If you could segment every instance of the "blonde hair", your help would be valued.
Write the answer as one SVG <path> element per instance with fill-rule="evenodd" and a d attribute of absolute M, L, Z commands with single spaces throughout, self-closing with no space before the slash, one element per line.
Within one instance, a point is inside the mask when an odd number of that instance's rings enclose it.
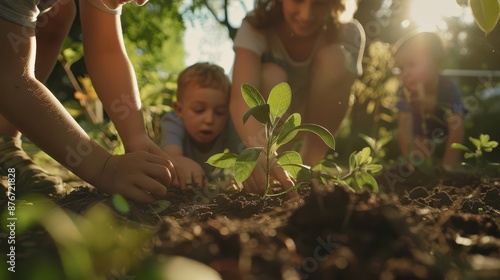
<path fill-rule="evenodd" d="M 194 85 L 201 87 L 215 89 L 228 93 L 228 97 L 229 96 L 231 85 L 228 77 L 220 66 L 206 62 L 201 62 L 192 65 L 183 70 L 180 74 L 177 81 L 177 100 L 181 101 L 188 87 Z"/>

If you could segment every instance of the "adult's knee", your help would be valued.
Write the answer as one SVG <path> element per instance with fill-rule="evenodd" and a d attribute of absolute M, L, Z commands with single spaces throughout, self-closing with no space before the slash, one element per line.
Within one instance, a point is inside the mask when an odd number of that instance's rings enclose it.
<path fill-rule="evenodd" d="M 356 76 L 355 70 L 349 60 L 343 48 L 340 44 L 331 44 L 320 49 L 316 55 L 314 59 L 313 64 L 312 75 L 325 78 L 333 82 L 339 80 L 353 80 Z"/>
<path fill-rule="evenodd" d="M 268 94 L 271 89 L 276 85 L 282 82 L 288 82 L 288 76 L 285 70 L 280 66 L 274 63 L 264 63 L 262 66 L 262 87 L 261 91 L 263 91 L 263 94 Z"/>

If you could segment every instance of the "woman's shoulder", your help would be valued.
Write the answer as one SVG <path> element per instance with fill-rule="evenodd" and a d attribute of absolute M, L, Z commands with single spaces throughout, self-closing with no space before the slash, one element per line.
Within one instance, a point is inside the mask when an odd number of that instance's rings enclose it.
<path fill-rule="evenodd" d="M 246 17 L 242 22 L 242 23 L 236 34 L 234 41 L 234 48 L 243 48 L 248 49 L 260 55 L 267 49 L 267 39 L 266 41 L 267 35 L 266 30 L 259 29 L 255 27 L 249 22 Z"/>

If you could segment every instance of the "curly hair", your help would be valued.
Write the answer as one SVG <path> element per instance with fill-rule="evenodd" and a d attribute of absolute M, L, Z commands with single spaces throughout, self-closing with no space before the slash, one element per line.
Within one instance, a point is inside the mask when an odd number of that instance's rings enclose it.
<path fill-rule="evenodd" d="M 255 8 L 253 13 L 246 16 L 245 19 L 253 26 L 258 29 L 263 29 L 268 27 L 273 26 L 282 21 L 284 17 L 283 14 L 282 2 L 279 0 L 255 0 Z M 330 0 L 332 3 L 331 16 L 331 20 L 328 20 L 326 24 L 326 29 L 332 33 L 332 36 L 329 36 L 329 38 L 334 38 L 335 41 L 338 37 L 338 31 L 340 23 L 339 20 L 340 14 L 345 11 L 345 6 L 346 2 L 352 0 Z"/>

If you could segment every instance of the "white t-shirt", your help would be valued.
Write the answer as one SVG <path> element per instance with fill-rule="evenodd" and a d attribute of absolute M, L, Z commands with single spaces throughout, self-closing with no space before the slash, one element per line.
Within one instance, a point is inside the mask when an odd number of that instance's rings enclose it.
<path fill-rule="evenodd" d="M 319 50 L 323 47 L 327 46 L 329 41 L 327 37 L 328 32 L 322 32 L 317 38 L 311 55 L 305 61 L 296 61 L 289 56 L 276 31 L 273 27 L 258 29 L 251 25 L 247 20 L 243 20 L 242 24 L 237 33 L 234 42 L 234 49 L 239 48 L 243 48 L 252 51 L 258 55 L 263 63 L 274 63 L 282 67 L 287 74 L 288 78 L 288 83 L 291 87 L 293 96 L 291 108 L 295 109 L 306 101 L 307 96 L 310 85 L 310 73 L 313 60 Z M 360 75 L 361 59 L 364 48 L 364 32 L 358 23 L 354 22 L 342 26 L 339 37 L 341 43 L 344 47 L 346 64 L 349 69 Z M 359 37 L 359 43 L 351 43 L 350 37 L 355 39 Z M 353 35 L 352 32 L 358 32 L 359 35 Z"/>
<path fill-rule="evenodd" d="M 63 3 L 75 0 L 0 0 L 0 17 L 6 20 L 26 27 L 35 28 L 38 16 L 42 13 L 48 12 L 55 3 L 59 2 Z M 111 10 L 104 5 L 101 0 L 85 0 L 87 1 L 96 7 L 110 14 L 121 14 L 121 7 L 115 10 Z"/>

